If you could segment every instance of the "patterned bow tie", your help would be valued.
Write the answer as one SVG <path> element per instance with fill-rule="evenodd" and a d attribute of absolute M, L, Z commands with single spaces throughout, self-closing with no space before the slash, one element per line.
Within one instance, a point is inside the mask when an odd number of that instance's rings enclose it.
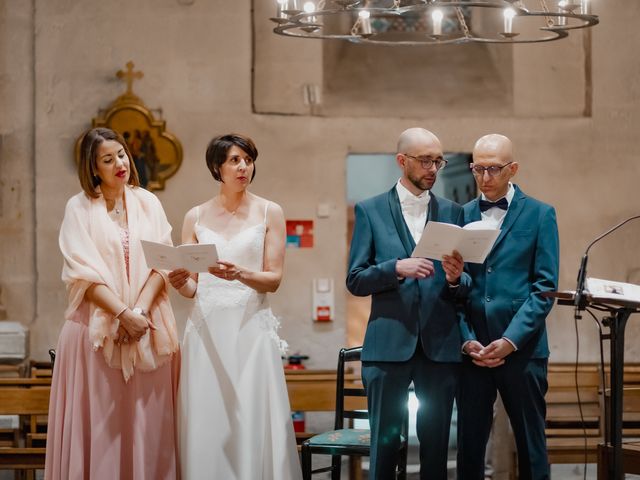
<path fill-rule="evenodd" d="M 506 211 L 508 208 L 508 201 L 504 197 L 499 200 L 495 202 L 493 202 L 481 199 L 479 201 L 479 205 L 481 212 L 485 212 L 491 208 L 496 207 Z"/>

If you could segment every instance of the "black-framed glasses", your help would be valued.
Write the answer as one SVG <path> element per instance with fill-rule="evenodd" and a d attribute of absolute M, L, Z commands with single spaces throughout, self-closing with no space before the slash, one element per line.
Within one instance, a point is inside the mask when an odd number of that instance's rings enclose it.
<path fill-rule="evenodd" d="M 493 166 L 485 167 L 478 165 L 470 164 L 470 168 L 473 174 L 479 177 L 484 176 L 484 173 L 487 172 L 489 176 L 494 177 L 500 175 L 502 169 L 513 163 L 512 161 L 500 166 Z"/>
<path fill-rule="evenodd" d="M 426 156 L 414 156 L 402 153 L 403 155 L 412 159 L 420 163 L 423 168 L 429 169 L 434 165 L 436 170 L 441 170 L 447 165 L 448 161 L 442 158 L 432 159 Z"/>

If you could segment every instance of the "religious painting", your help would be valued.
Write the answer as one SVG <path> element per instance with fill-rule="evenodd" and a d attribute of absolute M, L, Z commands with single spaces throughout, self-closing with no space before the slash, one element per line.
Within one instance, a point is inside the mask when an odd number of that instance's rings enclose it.
<path fill-rule="evenodd" d="M 133 94 L 132 88 L 133 80 L 142 78 L 142 72 L 133 72 L 133 62 L 127 62 L 127 71 L 118 71 L 116 75 L 127 83 L 127 91 L 116 99 L 109 108 L 99 111 L 98 117 L 92 119 L 92 127 L 106 127 L 114 130 L 122 134 L 132 155 L 132 160 L 138 172 L 141 186 L 149 190 L 163 190 L 167 179 L 174 175 L 181 165 L 183 154 L 181 143 L 175 136 L 166 130 L 166 121 L 161 118 L 161 109 L 152 110 L 146 107 L 139 97 Z M 76 143 L 76 157 L 79 158 L 81 136 Z"/>

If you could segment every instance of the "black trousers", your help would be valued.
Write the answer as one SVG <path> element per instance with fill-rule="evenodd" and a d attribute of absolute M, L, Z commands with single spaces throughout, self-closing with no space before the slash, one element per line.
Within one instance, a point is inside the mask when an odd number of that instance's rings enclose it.
<path fill-rule="evenodd" d="M 447 480 L 447 464 L 448 446 L 452 409 L 457 387 L 460 363 L 438 363 L 427 358 L 418 341 L 418 347 L 411 359 L 405 362 L 363 362 L 362 377 L 367 391 L 371 430 L 371 450 L 369 478 L 376 480 L 389 480 L 394 478 L 397 461 L 397 453 L 400 443 L 400 432 L 407 413 L 408 389 L 412 380 L 419 403 L 416 424 L 417 434 L 420 445 L 421 480 Z"/>
<path fill-rule="evenodd" d="M 544 428 L 545 424 L 546 407 L 544 396 L 547 390 L 547 359 L 521 359 L 516 352 L 508 357 L 505 364 L 493 369 L 475 366 L 469 358 L 465 358 L 462 366 L 458 398 L 458 449 L 457 468 L 459 480 L 482 480 L 484 476 L 485 449 L 492 426 L 494 402 L 499 391 L 513 430 L 517 447 L 519 480 L 544 480 L 550 477 Z"/>

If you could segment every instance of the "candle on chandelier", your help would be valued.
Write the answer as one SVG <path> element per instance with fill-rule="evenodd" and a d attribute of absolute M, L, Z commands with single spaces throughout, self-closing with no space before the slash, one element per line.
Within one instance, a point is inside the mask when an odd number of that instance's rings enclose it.
<path fill-rule="evenodd" d="M 566 8 L 568 4 L 568 0 L 561 0 L 558 2 L 558 6 L 561 13 L 562 13 L 566 12 Z M 565 26 L 567 22 L 567 17 L 563 16 L 558 16 L 557 19 L 557 24 L 560 26 Z"/>
<path fill-rule="evenodd" d="M 431 12 L 432 24 L 432 30 L 434 36 L 440 36 L 442 33 L 442 25 L 443 15 L 442 10 L 436 9 Z"/>
<path fill-rule="evenodd" d="M 581 13 L 585 15 L 587 15 L 590 13 L 590 9 L 589 7 L 590 1 L 588 0 L 581 0 L 580 5 L 581 3 Z"/>
<path fill-rule="evenodd" d="M 298 7 L 298 0 L 277 0 L 279 11 L 282 11 L 286 15 L 291 15 L 299 13 L 300 11 Z"/>
<path fill-rule="evenodd" d="M 372 30 L 370 16 L 370 12 L 367 10 L 361 10 L 359 13 L 361 32 L 364 35 L 372 35 Z"/>
<path fill-rule="evenodd" d="M 510 34 L 513 33 L 513 19 L 516 15 L 516 13 L 514 9 L 510 8 L 505 8 L 503 12 L 504 20 L 504 33 Z"/>
<path fill-rule="evenodd" d="M 315 12 L 315 6 L 313 2 L 312 1 L 308 1 L 304 4 L 303 8 L 306 14 L 307 13 L 311 13 Z M 308 20 L 310 23 L 314 23 L 317 21 L 316 16 L 310 16 L 309 15 Z"/>
<path fill-rule="evenodd" d="M 276 3 L 277 7 L 276 12 L 276 17 L 281 18 L 287 18 L 286 14 L 282 11 L 286 9 L 287 4 L 287 0 L 277 0 Z"/>

